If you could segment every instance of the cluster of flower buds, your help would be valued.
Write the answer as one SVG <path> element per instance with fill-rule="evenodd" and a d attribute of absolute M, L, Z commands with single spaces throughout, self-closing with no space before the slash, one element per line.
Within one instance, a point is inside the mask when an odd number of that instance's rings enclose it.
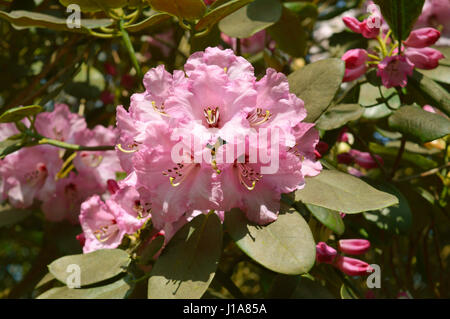
<path fill-rule="evenodd" d="M 332 265 L 340 270 L 344 273 L 350 276 L 362 276 L 371 273 L 373 270 L 371 266 L 365 262 L 358 259 L 340 255 L 335 249 L 329 246 L 324 242 L 319 242 L 316 246 L 316 259 L 318 263 L 323 263 Z M 370 248 L 370 243 L 368 240 L 360 239 L 347 239 L 338 241 L 338 246 L 339 251 L 345 254 L 352 255 L 361 255 L 367 252 Z"/>
<path fill-rule="evenodd" d="M 352 81 L 357 79 L 363 75 L 372 67 L 377 67 L 377 74 L 381 79 L 382 83 L 386 88 L 397 87 L 404 87 L 407 85 L 408 77 L 412 75 L 414 68 L 423 69 L 433 69 L 437 67 L 440 59 L 444 58 L 443 54 L 439 51 L 429 47 L 438 41 L 441 33 L 436 29 L 429 27 L 417 29 L 411 32 L 409 36 L 401 45 L 390 38 L 391 30 L 384 32 L 385 28 L 381 26 L 382 21 L 381 13 L 377 13 L 362 22 L 353 17 L 344 17 L 343 20 L 347 27 L 368 39 L 375 39 L 379 42 L 375 50 L 353 49 L 348 51 L 342 56 L 342 60 L 345 61 L 346 67 L 344 81 Z"/>

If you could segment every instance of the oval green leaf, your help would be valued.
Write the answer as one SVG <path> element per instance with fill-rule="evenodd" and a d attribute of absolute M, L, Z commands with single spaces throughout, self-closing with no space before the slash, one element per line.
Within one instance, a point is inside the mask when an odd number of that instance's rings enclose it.
<path fill-rule="evenodd" d="M 128 4 L 129 0 L 60 0 L 60 3 L 66 7 L 72 4 L 80 5 L 81 11 L 86 12 L 93 12 L 102 11 L 108 9 L 112 9 L 124 7 Z"/>
<path fill-rule="evenodd" d="M 276 221 L 268 225 L 264 226 L 255 225 L 250 223 L 243 212 L 238 209 L 234 209 L 225 214 L 225 227 L 228 232 L 239 248 L 255 261 L 267 268 L 275 272 L 290 275 L 295 275 L 308 272 L 314 264 L 316 255 L 315 244 L 312 234 L 308 225 L 300 214 L 293 209 L 286 213 L 281 213 Z"/>
<path fill-rule="evenodd" d="M 131 292 L 134 286 L 134 285 L 129 277 L 126 277 L 107 285 L 97 287 L 89 288 L 73 289 L 66 287 L 61 287 L 53 288 L 45 292 L 37 297 L 37 299 L 125 299 Z"/>
<path fill-rule="evenodd" d="M 307 112 L 306 122 L 315 122 L 329 106 L 339 89 L 345 72 L 345 63 L 339 59 L 331 58 L 333 59 L 325 59 L 308 65 L 294 72 L 288 76 L 289 83 L 291 92 L 295 94 L 304 101 Z"/>
<path fill-rule="evenodd" d="M 322 207 L 310 204 L 306 204 L 308 209 L 314 216 L 318 220 L 324 225 L 339 235 L 343 234 L 345 230 L 345 225 L 339 213 L 335 211 Z"/>
<path fill-rule="evenodd" d="M 48 266 L 49 270 L 57 279 L 63 283 L 66 283 L 67 278 L 73 273 L 68 271 L 68 266 L 74 264 L 80 267 L 81 280 L 80 285 L 85 286 L 100 282 L 114 277 L 124 272 L 130 263 L 130 257 L 125 251 L 118 249 L 104 249 L 85 254 L 65 256 L 54 261 Z"/>
<path fill-rule="evenodd" d="M 206 15 L 199 20 L 195 27 L 196 30 L 202 30 L 206 28 L 210 28 L 224 18 L 229 15 L 246 5 L 254 0 L 232 0 L 221 5 L 208 12 Z"/>
<path fill-rule="evenodd" d="M 0 116 L 0 123 L 6 123 L 17 122 L 28 116 L 32 116 L 37 114 L 43 111 L 42 107 L 38 105 L 31 105 L 29 106 L 25 106 L 13 108 L 6 111 L 1 115 Z"/>
<path fill-rule="evenodd" d="M 318 176 L 306 178 L 306 184 L 304 188 L 295 192 L 295 200 L 300 201 L 306 204 L 311 204 L 347 214 L 354 214 L 372 210 L 376 210 L 398 204 L 398 199 L 394 196 L 388 193 L 377 190 L 365 182 L 351 175 L 335 170 L 323 170 Z"/>
<path fill-rule="evenodd" d="M 412 212 L 407 200 L 403 194 L 392 184 L 382 183 L 384 184 L 372 184 L 378 189 L 389 193 L 395 196 L 399 199 L 399 204 L 376 211 L 366 212 L 363 215 L 365 219 L 373 223 L 379 228 L 394 234 L 407 234 L 412 224 Z"/>
<path fill-rule="evenodd" d="M 138 32 L 156 25 L 170 18 L 171 16 L 165 13 L 157 13 L 137 23 L 129 25 L 130 26 L 125 27 L 127 31 L 132 32 Z"/>
<path fill-rule="evenodd" d="M 163 0 L 148 0 L 153 9 L 161 12 L 165 12 L 182 19 L 193 20 L 201 18 L 205 14 L 206 6 L 203 0 L 169 0 L 171 1 Z"/>
<path fill-rule="evenodd" d="M 64 31 L 80 33 L 87 33 L 88 29 L 92 29 L 102 27 L 106 27 L 112 25 L 112 20 L 108 19 L 81 19 L 81 28 L 69 28 L 66 19 L 60 18 L 45 14 L 19 10 L 8 12 L 0 11 L 0 18 L 1 18 L 9 22 L 19 29 L 35 27 L 41 28 L 45 28 L 57 31 Z"/>
<path fill-rule="evenodd" d="M 408 36 L 412 29 L 414 24 L 421 13 L 423 5 L 425 0 L 374 0 L 375 3 L 380 6 L 383 17 L 388 23 L 392 30 L 395 37 L 399 40 L 405 40 Z"/>
<path fill-rule="evenodd" d="M 450 120 L 441 115 L 429 112 L 415 106 L 403 106 L 389 117 L 388 121 L 390 128 L 398 131 L 406 136 L 423 143 L 435 140 L 450 134 Z"/>
<path fill-rule="evenodd" d="M 282 13 L 281 19 L 267 30 L 272 39 L 274 39 L 278 48 L 290 55 L 294 57 L 301 57 L 306 54 L 307 34 L 302 25 L 300 18 L 294 13 L 287 8 L 283 8 Z M 292 32 L 293 29 L 296 32 Z"/>
<path fill-rule="evenodd" d="M 282 12 L 282 4 L 277 0 L 254 0 L 253 2 L 246 6 L 229 15 L 220 21 L 219 26 L 220 30 L 231 37 L 240 38 L 248 38 L 256 33 L 269 27 L 277 22 L 281 18 Z"/>
<path fill-rule="evenodd" d="M 316 122 L 316 127 L 323 130 L 331 130 L 339 128 L 345 125 L 349 122 L 357 120 L 363 115 L 364 109 L 358 104 L 341 104 L 332 106 L 326 110 Z"/>
<path fill-rule="evenodd" d="M 214 214 L 198 216 L 179 230 L 169 243 L 157 260 L 151 272 L 151 276 L 148 282 L 148 299 L 198 299 L 202 297 L 214 277 L 217 267 L 222 249 L 222 226 L 218 217 Z"/>

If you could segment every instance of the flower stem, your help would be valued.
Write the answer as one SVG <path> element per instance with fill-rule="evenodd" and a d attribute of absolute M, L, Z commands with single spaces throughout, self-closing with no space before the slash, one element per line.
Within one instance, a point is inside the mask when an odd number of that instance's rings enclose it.
<path fill-rule="evenodd" d="M 142 78 L 142 74 L 141 69 L 137 60 L 134 48 L 133 47 L 131 40 L 127 31 L 125 30 L 124 25 L 124 21 L 123 19 L 119 21 L 119 26 L 123 41 L 128 52 L 134 67 L 136 70 L 137 74 L 140 79 Z"/>
<path fill-rule="evenodd" d="M 115 146 L 104 145 L 100 146 L 83 146 L 75 144 L 71 144 L 60 141 L 47 138 L 41 138 L 38 142 L 38 144 L 45 144 L 55 146 L 64 149 L 78 151 L 103 151 L 114 150 Z"/>

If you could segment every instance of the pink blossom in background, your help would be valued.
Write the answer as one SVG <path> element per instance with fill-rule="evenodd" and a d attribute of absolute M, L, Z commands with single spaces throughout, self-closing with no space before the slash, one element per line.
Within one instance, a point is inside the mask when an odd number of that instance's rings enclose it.
<path fill-rule="evenodd" d="M 75 143 L 75 137 L 77 133 L 87 129 L 87 125 L 84 117 L 70 111 L 68 106 L 64 104 L 55 104 L 54 110 L 51 112 L 43 112 L 38 115 L 35 122 L 35 127 L 38 133 L 46 137 L 69 143 Z"/>
<path fill-rule="evenodd" d="M 104 203 L 98 195 L 92 196 L 81 204 L 81 212 L 79 218 L 85 239 L 83 250 L 86 253 L 100 249 L 106 249 L 115 248 L 119 246 L 125 234 L 133 234 L 144 225 L 150 216 L 150 208 L 140 203 L 138 191 L 130 187 L 127 187 L 118 191 Z"/>
<path fill-rule="evenodd" d="M 315 148 L 319 139 L 318 133 L 311 124 L 303 123 L 306 113 L 302 101 L 290 93 L 286 76 L 271 69 L 267 69 L 267 75 L 257 82 L 251 64 L 231 51 L 209 48 L 202 52 L 196 52 L 186 61 L 185 69 L 187 76 L 181 70 L 170 74 L 161 66 L 150 70 L 144 77 L 145 93 L 133 94 L 128 112 L 119 106 L 117 110 L 117 123 L 120 133 L 118 153 L 123 167 L 129 174 L 124 183 L 136 188 L 140 192 L 141 199 L 152 203 L 152 220 L 158 229 L 179 221 L 185 212 L 214 210 L 227 211 L 235 206 L 241 208 L 250 220 L 260 224 L 266 224 L 276 219 L 279 209 L 280 195 L 304 186 L 304 176 L 319 174 L 321 167 L 320 163 L 316 161 Z M 276 145 L 279 149 L 279 169 L 272 174 L 263 174 L 263 162 L 249 162 L 250 150 L 260 150 L 270 153 L 275 145 L 258 143 L 258 131 L 263 127 L 272 135 L 275 129 L 282 131 L 282 135 Z M 175 162 L 172 158 L 172 150 L 183 145 L 184 156 Z M 195 147 L 186 137 L 199 141 Z M 248 136 L 245 140 L 233 139 L 237 136 Z M 231 161 L 219 161 L 227 156 L 231 156 Z M 199 157 L 206 160 L 194 162 Z M 243 151 L 239 151 L 240 146 L 245 146 Z"/>
<path fill-rule="evenodd" d="M 366 169 L 372 169 L 378 167 L 377 163 L 370 153 L 366 152 L 363 152 L 353 149 L 349 151 L 350 156 L 352 156 L 353 160 L 360 166 Z M 376 159 L 382 164 L 383 164 L 383 160 L 379 155 L 375 155 Z"/>
<path fill-rule="evenodd" d="M 369 250 L 370 248 L 370 241 L 362 239 L 345 239 L 343 240 L 339 240 L 338 244 L 339 250 L 343 252 L 344 253 L 351 255 L 358 255 L 363 254 Z"/>
<path fill-rule="evenodd" d="M 57 148 L 45 145 L 40 146 L 25 148 L 11 154 L 1 161 L 0 168 L 0 195 L 3 200 L 8 200 L 13 207 L 20 208 L 31 207 L 35 198 L 43 200 L 52 194 L 56 188 L 55 177 L 62 164 Z"/>
<path fill-rule="evenodd" d="M 174 29 L 168 29 L 170 30 L 156 34 L 153 36 L 147 36 L 143 38 L 146 41 L 153 47 L 159 49 L 165 58 L 169 57 L 169 56 L 172 51 L 174 46 L 176 46 L 175 41 L 175 34 Z M 170 45 L 172 44 L 173 46 Z"/>
<path fill-rule="evenodd" d="M 341 59 L 345 62 L 345 67 L 346 67 L 344 76 L 343 81 L 346 82 L 352 81 L 357 79 L 366 73 L 368 67 L 366 63 L 368 58 L 367 51 L 362 49 L 353 49 L 348 51 L 343 55 Z"/>
<path fill-rule="evenodd" d="M 204 0 L 204 1 L 206 5 L 210 5 L 216 1 L 217 0 Z"/>
<path fill-rule="evenodd" d="M 414 64 L 409 61 L 404 55 L 395 55 L 384 58 L 384 60 L 379 63 L 378 66 L 377 76 L 381 77 L 383 85 L 387 88 L 396 87 L 396 86 L 405 87 L 407 83 L 408 77 L 412 75 L 414 67 Z"/>
<path fill-rule="evenodd" d="M 264 50 L 266 43 L 266 32 L 267 31 L 263 30 L 258 32 L 252 36 L 248 38 L 242 39 L 240 40 L 241 48 L 241 52 L 244 54 L 255 54 Z M 235 52 L 236 50 L 237 40 L 221 32 L 221 37 L 223 41 L 229 45 Z"/>
<path fill-rule="evenodd" d="M 441 45 L 450 45 L 450 1 L 446 0 L 426 0 L 421 14 L 416 23 L 415 28 L 432 27 L 441 30 L 443 38 L 436 44 Z"/>

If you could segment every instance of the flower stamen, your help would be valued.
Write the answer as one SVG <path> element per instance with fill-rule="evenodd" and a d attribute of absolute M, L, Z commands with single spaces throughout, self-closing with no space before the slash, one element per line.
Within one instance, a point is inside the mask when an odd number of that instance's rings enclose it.
<path fill-rule="evenodd" d="M 218 106 L 213 109 L 210 108 L 212 107 L 207 107 L 209 108 L 204 109 L 204 114 L 207 124 L 208 122 L 209 127 L 217 127 L 218 125 L 219 118 L 220 114 Z"/>
<path fill-rule="evenodd" d="M 260 125 L 268 121 L 272 116 L 272 115 L 269 110 L 266 110 L 263 114 L 263 112 L 262 108 L 257 108 L 256 110 L 251 113 L 248 114 L 247 118 L 248 120 L 253 126 Z"/>
<path fill-rule="evenodd" d="M 157 106 L 155 101 L 153 101 L 151 102 L 154 110 L 160 114 L 164 116 L 170 117 L 170 115 L 168 115 L 165 111 L 165 107 L 163 103 L 161 106 Z"/>

